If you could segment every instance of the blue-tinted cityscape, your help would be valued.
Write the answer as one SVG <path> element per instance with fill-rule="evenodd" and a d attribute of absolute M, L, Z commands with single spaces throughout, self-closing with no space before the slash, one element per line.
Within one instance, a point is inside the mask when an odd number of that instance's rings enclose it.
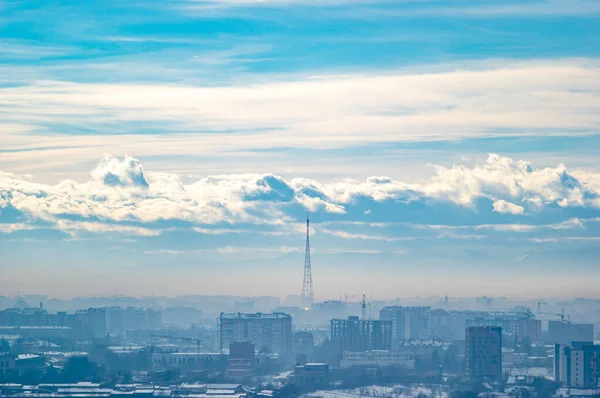
<path fill-rule="evenodd" d="M 66 1 L 0 0 L 0 398 L 319 398 L 547 398 L 600 397 L 600 0 L 112 0 Z"/>

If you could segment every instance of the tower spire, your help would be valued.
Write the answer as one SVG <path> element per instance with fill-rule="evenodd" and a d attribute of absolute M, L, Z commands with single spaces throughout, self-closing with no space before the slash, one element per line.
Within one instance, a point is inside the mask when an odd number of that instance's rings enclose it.
<path fill-rule="evenodd" d="M 310 251 L 310 232 L 309 215 L 307 212 L 306 227 L 306 240 L 305 255 L 304 274 L 302 292 L 302 300 L 304 308 L 311 308 L 314 298 L 314 294 L 313 290 L 311 262 Z"/>

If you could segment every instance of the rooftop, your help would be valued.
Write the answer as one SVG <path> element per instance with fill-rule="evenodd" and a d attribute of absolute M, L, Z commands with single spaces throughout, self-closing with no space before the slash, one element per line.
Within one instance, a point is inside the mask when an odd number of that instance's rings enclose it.
<path fill-rule="evenodd" d="M 282 312 L 264 313 L 259 312 L 257 313 L 243 313 L 237 312 L 239 313 L 221 313 L 220 316 L 221 319 L 287 319 L 287 318 L 291 319 L 291 315 Z"/>
<path fill-rule="evenodd" d="M 398 342 L 399 346 L 441 346 L 443 345 L 443 341 L 439 339 L 408 339 L 410 340 L 405 340 Z"/>

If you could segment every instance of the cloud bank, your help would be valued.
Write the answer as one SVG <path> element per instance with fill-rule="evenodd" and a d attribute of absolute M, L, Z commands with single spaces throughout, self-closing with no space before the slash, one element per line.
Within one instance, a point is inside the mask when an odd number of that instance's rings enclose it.
<path fill-rule="evenodd" d="M 78 230 L 100 233 L 152 236 L 172 228 L 186 228 L 198 233 L 213 234 L 236 232 L 236 227 L 250 225 L 252 229 L 274 234 L 303 230 L 299 223 L 307 212 L 316 213 L 320 222 L 390 222 L 424 225 L 430 228 L 484 228 L 488 226 L 497 230 L 530 230 L 550 222 L 553 230 L 583 227 L 578 218 L 595 220 L 600 214 L 600 174 L 570 169 L 565 166 L 535 168 L 529 163 L 490 153 L 485 163 L 472 166 L 435 167 L 436 173 L 430 180 L 418 182 L 404 182 L 381 176 L 368 178 L 364 181 L 350 179 L 324 182 L 302 178 L 287 179 L 271 174 L 213 175 L 185 183 L 177 174 L 144 171 L 139 160 L 129 156 L 120 159 L 110 156 L 103 158 L 92 172 L 89 181 L 81 183 L 66 179 L 55 185 L 40 184 L 11 173 L 0 173 L 0 232 L 9 233 L 19 230 L 38 228 L 54 228 L 72 235 Z M 327 233 L 345 238 L 394 240 L 394 236 L 380 237 L 345 231 L 322 230 Z"/>

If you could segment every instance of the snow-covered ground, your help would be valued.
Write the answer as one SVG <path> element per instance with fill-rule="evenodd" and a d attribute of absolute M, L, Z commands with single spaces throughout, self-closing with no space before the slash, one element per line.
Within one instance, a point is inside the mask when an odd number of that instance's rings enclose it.
<path fill-rule="evenodd" d="M 305 397 L 317 398 L 395 398 L 415 398 L 419 397 L 436 398 L 445 398 L 449 397 L 447 387 L 442 386 L 432 387 L 417 385 L 412 386 L 402 385 L 398 385 L 382 386 L 374 385 L 348 390 L 324 390 L 306 394 Z"/>

